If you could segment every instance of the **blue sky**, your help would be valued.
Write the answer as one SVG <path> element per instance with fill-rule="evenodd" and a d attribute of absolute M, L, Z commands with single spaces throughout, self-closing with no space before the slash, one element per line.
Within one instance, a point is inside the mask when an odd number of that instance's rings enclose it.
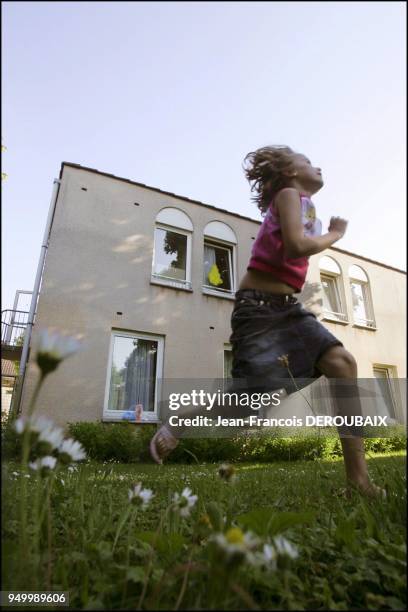
<path fill-rule="evenodd" d="M 11 307 L 16 289 L 32 290 L 51 196 L 53 179 L 58 176 L 62 160 L 74 162 L 166 190 L 261 220 L 241 166 L 246 153 L 267 144 L 286 144 L 305 154 L 323 170 L 325 185 L 313 198 L 325 230 L 332 214 L 349 219 L 348 232 L 336 246 L 405 270 L 406 238 L 406 158 L 405 137 L 406 82 L 405 78 L 406 6 L 404 2 L 2 2 L 2 141 L 8 150 L 3 154 L 2 169 L 9 177 L 2 183 L 3 259 L 2 308 Z"/>

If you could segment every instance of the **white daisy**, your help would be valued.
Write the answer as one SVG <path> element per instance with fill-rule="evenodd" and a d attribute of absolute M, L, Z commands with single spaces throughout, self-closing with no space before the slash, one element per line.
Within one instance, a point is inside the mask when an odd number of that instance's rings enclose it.
<path fill-rule="evenodd" d="M 264 544 L 263 550 L 263 554 L 266 561 L 271 561 L 275 559 L 276 559 L 276 551 L 274 547 L 269 544 Z"/>
<path fill-rule="evenodd" d="M 277 560 L 278 556 L 276 550 L 272 545 L 268 543 L 264 543 L 262 550 L 257 551 L 253 554 L 252 561 L 254 565 L 266 567 L 266 568 L 275 570 L 277 567 Z"/>
<path fill-rule="evenodd" d="M 55 467 L 57 461 L 55 457 L 51 456 L 47 456 L 38 459 L 34 462 L 31 462 L 28 464 L 31 469 L 36 470 L 40 470 L 44 468 L 51 470 Z"/>
<path fill-rule="evenodd" d="M 35 437 L 44 442 L 49 442 L 54 449 L 62 439 L 61 434 L 63 429 L 56 427 L 53 421 L 44 416 L 40 415 L 41 416 L 32 416 L 28 418 L 24 417 L 20 417 L 15 421 L 14 428 L 18 435 L 22 435 L 28 429 L 31 434 L 35 434 Z"/>
<path fill-rule="evenodd" d="M 273 541 L 274 546 L 278 554 L 283 556 L 284 555 L 288 556 L 293 559 L 298 558 L 298 551 L 296 547 L 290 543 L 287 539 L 282 536 L 276 536 Z"/>
<path fill-rule="evenodd" d="M 51 456 L 48 456 L 41 458 L 41 466 L 44 467 L 51 469 L 54 469 L 55 466 L 57 461 L 55 457 Z"/>
<path fill-rule="evenodd" d="M 14 428 L 17 433 L 17 434 L 21 435 L 25 429 L 26 421 L 23 417 L 19 417 L 14 423 Z"/>
<path fill-rule="evenodd" d="M 181 495 L 176 492 L 173 497 L 173 501 L 175 509 L 176 509 L 183 518 L 189 516 L 191 509 L 195 504 L 198 498 L 198 495 L 192 495 L 192 491 L 187 487 L 185 487 L 182 492 Z"/>
<path fill-rule="evenodd" d="M 64 437 L 64 433 L 62 428 L 58 427 L 53 427 L 52 425 L 46 429 L 43 429 L 40 433 L 38 438 L 38 442 L 42 442 L 46 443 L 51 446 L 51 449 L 57 449 L 62 444 Z"/>
<path fill-rule="evenodd" d="M 52 332 L 48 329 L 45 329 L 40 332 L 40 338 L 37 353 L 37 362 L 44 376 L 58 367 L 59 363 L 69 356 L 77 352 L 80 348 L 80 344 L 76 338 L 69 336 L 63 335 L 57 332 Z"/>
<path fill-rule="evenodd" d="M 248 562 L 252 564 L 256 563 L 257 559 L 254 553 L 255 549 L 259 546 L 260 540 L 253 533 L 249 531 L 245 533 L 238 527 L 232 527 L 224 533 L 215 534 L 212 538 L 218 546 L 226 555 L 229 560 L 240 561 L 246 560 Z"/>
<path fill-rule="evenodd" d="M 62 441 L 58 448 L 58 453 L 59 451 L 61 461 L 64 462 L 79 461 L 87 456 L 82 446 L 79 442 L 70 438 Z"/>
<path fill-rule="evenodd" d="M 52 429 L 54 426 L 54 422 L 50 419 L 42 415 L 30 417 L 29 422 L 30 429 L 35 432 L 40 433 L 44 431 Z"/>
<path fill-rule="evenodd" d="M 138 483 L 132 488 L 134 489 L 129 489 L 128 494 L 129 501 L 134 504 L 137 503 L 141 503 L 143 509 L 147 507 L 148 504 L 154 495 L 151 489 L 142 489 L 142 483 Z"/>
<path fill-rule="evenodd" d="M 25 417 L 20 417 L 15 421 L 14 426 L 15 429 L 18 434 L 22 434 L 27 427 L 29 428 L 31 432 L 37 433 L 37 434 L 48 429 L 51 429 L 54 425 L 53 421 L 44 416 L 39 416 L 29 417 L 28 419 Z"/>

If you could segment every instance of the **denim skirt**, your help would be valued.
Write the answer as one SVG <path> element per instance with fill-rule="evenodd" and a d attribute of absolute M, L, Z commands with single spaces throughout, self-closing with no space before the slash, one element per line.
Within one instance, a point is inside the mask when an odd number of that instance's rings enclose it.
<path fill-rule="evenodd" d="M 316 363 L 328 348 L 337 345 L 344 345 L 320 323 L 315 314 L 305 309 L 295 296 L 273 294 L 253 289 L 243 289 L 236 292 L 234 306 L 231 316 L 231 326 L 232 332 L 229 339 L 232 346 L 232 385 L 236 379 L 246 380 L 245 386 L 254 390 L 267 392 L 279 389 L 285 389 L 288 395 L 308 385 L 321 376 L 321 372 L 316 367 Z"/>

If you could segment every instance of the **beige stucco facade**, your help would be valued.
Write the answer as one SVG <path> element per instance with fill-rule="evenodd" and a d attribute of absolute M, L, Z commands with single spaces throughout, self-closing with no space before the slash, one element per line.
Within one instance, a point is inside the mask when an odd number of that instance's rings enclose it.
<path fill-rule="evenodd" d="M 61 425 L 79 420 L 92 421 L 102 419 L 110 365 L 109 361 L 112 329 L 161 338 L 163 350 L 160 375 L 164 378 L 223 378 L 224 349 L 228 347 L 233 296 L 223 297 L 204 294 L 202 288 L 203 268 L 203 230 L 210 221 L 219 221 L 229 226 L 235 235 L 234 268 L 235 288 L 244 273 L 260 223 L 223 210 L 88 169 L 64 164 L 32 336 L 30 355 L 22 398 L 22 413 L 26 412 L 38 375 L 35 356 L 39 330 L 50 326 L 64 333 L 82 336 L 82 350 L 64 361 L 55 373 L 47 378 L 39 397 L 38 410 Z M 360 377 L 373 377 L 373 364 L 392 366 L 397 377 L 406 377 L 405 346 L 406 306 L 405 299 L 406 273 L 337 249 L 333 248 L 310 258 L 308 283 L 319 283 L 319 257 L 329 254 L 341 268 L 348 319 L 347 324 L 322 321 L 357 359 Z M 162 286 L 151 281 L 155 221 L 159 211 L 167 206 L 184 211 L 191 221 L 191 290 Z M 348 286 L 348 268 L 353 264 L 361 266 L 369 278 L 376 325 L 376 330 L 353 326 L 351 296 Z M 315 294 L 313 308 L 319 313 L 319 294 Z"/>

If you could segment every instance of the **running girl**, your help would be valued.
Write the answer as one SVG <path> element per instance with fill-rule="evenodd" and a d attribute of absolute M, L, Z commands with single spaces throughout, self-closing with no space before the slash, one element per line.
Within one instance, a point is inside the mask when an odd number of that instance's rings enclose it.
<path fill-rule="evenodd" d="M 324 183 L 321 169 L 312 165 L 308 157 L 286 146 L 265 146 L 245 156 L 245 175 L 256 194 L 253 198 L 264 218 L 253 246 L 250 260 L 235 296 L 235 303 L 231 318 L 232 333 L 230 337 L 233 357 L 232 377 L 261 380 L 267 390 L 279 389 L 283 378 L 288 381 L 285 387 L 288 394 L 295 391 L 290 382 L 288 368 L 300 387 L 323 375 L 330 378 L 338 415 L 356 414 L 360 411 L 357 387 L 354 382 L 357 377 L 357 364 L 354 358 L 331 332 L 321 324 L 313 313 L 305 309 L 294 294 L 301 292 L 305 282 L 310 256 L 325 250 L 344 236 L 348 222 L 340 217 L 332 217 L 327 232 L 323 234 L 311 197 L 321 189 Z M 385 491 L 371 482 L 368 475 L 362 435 L 348 435 L 339 427 L 349 493 L 352 488 L 370 496 L 384 495 Z M 151 454 L 159 464 L 179 442 L 166 423 L 156 433 L 150 443 Z M 344 387 L 338 382 L 350 382 Z"/>

